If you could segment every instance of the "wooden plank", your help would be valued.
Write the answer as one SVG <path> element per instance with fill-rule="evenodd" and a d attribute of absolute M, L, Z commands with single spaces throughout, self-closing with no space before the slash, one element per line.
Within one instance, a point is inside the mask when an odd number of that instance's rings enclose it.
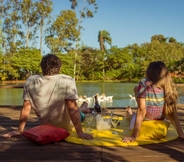
<path fill-rule="evenodd" d="M 38 162 L 42 161 L 55 162 L 60 161 L 64 162 L 73 161 L 77 162 L 90 161 L 102 161 L 106 162 L 123 161 L 142 161 L 140 162 L 149 161 L 170 161 L 168 162 L 183 161 L 184 159 L 184 140 L 178 139 L 164 143 L 140 146 L 116 147 L 90 146 L 74 144 L 63 141 L 61 142 L 45 145 L 38 145 L 31 142 L 24 137 L 23 136 L 19 136 L 11 138 L 3 138 L 1 135 L 12 130 L 17 127 L 19 122 L 18 120 L 21 108 L 21 106 L 10 106 L 4 107 L 0 106 L 0 161 L 5 162 Z M 33 111 L 32 110 L 30 117 L 26 126 L 26 129 L 30 128 L 39 124 L 39 123 Z M 178 112 L 182 127 L 184 128 L 184 108 L 179 108 Z M 125 115 L 125 109 L 113 109 L 116 113 L 121 115 Z"/>

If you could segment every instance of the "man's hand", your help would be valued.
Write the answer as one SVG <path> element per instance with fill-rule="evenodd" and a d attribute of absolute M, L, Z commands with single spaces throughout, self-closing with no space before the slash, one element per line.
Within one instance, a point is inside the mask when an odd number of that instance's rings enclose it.
<path fill-rule="evenodd" d="M 80 138 L 88 140 L 92 140 L 93 138 L 94 137 L 90 134 L 84 133 L 79 133 L 78 136 Z"/>
<path fill-rule="evenodd" d="M 134 142 L 135 140 L 135 138 L 133 137 L 123 137 L 125 138 L 121 141 L 126 142 Z"/>
<path fill-rule="evenodd" d="M 14 131 L 7 133 L 3 135 L 2 136 L 6 138 L 10 138 L 9 137 L 21 135 L 21 132 L 17 131 Z"/>

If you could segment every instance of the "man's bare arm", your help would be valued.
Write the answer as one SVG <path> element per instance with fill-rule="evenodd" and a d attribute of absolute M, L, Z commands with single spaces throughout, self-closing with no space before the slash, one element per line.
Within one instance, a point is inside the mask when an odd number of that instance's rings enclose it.
<path fill-rule="evenodd" d="M 70 100 L 68 99 L 66 100 L 68 109 L 70 116 L 75 128 L 78 135 L 78 137 L 89 140 L 94 138 L 92 136 L 92 135 L 85 133 L 82 131 L 82 127 L 80 119 L 80 115 L 79 110 L 77 105 L 76 100 Z"/>
<path fill-rule="evenodd" d="M 24 129 L 28 118 L 31 110 L 31 105 L 29 100 L 25 100 L 23 104 L 23 107 L 20 115 L 20 119 L 19 117 L 20 121 L 18 131 L 21 132 L 23 132 Z"/>
<path fill-rule="evenodd" d="M 25 100 L 23 104 L 23 107 L 21 111 L 19 120 L 20 120 L 19 126 L 17 131 L 13 131 L 3 135 L 3 137 L 10 137 L 14 136 L 21 135 L 21 133 L 22 133 L 24 129 L 28 118 L 30 113 L 31 107 L 30 101 L 26 100 Z"/>

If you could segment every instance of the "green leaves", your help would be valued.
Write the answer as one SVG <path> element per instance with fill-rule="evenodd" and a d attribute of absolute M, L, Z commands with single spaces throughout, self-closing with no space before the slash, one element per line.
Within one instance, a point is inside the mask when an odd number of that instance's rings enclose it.
<path fill-rule="evenodd" d="M 77 40 L 79 39 L 80 32 L 78 29 L 78 20 L 74 11 L 70 10 L 63 10 L 53 23 L 52 22 L 51 26 L 48 31 L 48 35 L 47 35 L 45 40 L 47 45 L 51 50 L 52 52 L 67 51 L 73 47 L 73 43 Z"/>
<path fill-rule="evenodd" d="M 35 49 L 20 49 L 19 53 L 15 54 L 12 58 L 11 56 L 11 60 L 10 60 L 12 68 L 18 72 L 24 73 L 25 75 L 23 76 L 28 76 L 32 74 L 37 74 L 41 73 L 41 68 L 40 70 L 39 64 L 41 60 L 42 56 L 40 55 L 39 50 Z"/>
<path fill-rule="evenodd" d="M 110 37 L 110 33 L 109 32 L 105 30 L 101 30 L 100 32 L 99 30 L 98 37 L 98 41 L 100 46 L 100 50 L 105 51 L 106 50 L 105 43 L 108 43 L 110 46 L 112 42 L 112 38 Z"/>
<path fill-rule="evenodd" d="M 83 6 L 81 9 L 79 9 L 80 16 L 78 17 L 83 18 L 90 18 L 94 17 L 94 13 L 96 13 L 98 9 L 98 7 L 96 3 L 96 0 L 81 0 L 83 1 L 79 0 L 70 0 L 71 4 L 71 9 L 76 10 L 80 5 Z M 83 4 L 80 4 L 81 3 Z"/>

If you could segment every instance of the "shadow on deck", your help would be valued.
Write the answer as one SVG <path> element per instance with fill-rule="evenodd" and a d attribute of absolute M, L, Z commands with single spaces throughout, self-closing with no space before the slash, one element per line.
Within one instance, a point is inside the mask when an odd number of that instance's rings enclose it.
<path fill-rule="evenodd" d="M 169 142 L 157 144 L 153 144 L 141 146 L 115 147 L 90 146 L 73 144 L 63 141 L 56 143 L 45 145 L 38 145 L 31 142 L 22 136 L 16 136 L 18 137 L 6 138 L 0 137 L 0 162 L 38 162 L 42 161 L 47 162 L 68 162 L 72 161 L 79 162 L 87 161 L 99 162 L 134 161 L 138 162 L 139 161 L 143 162 L 146 161 L 152 162 L 153 161 L 165 161 L 169 162 L 180 161 L 184 161 L 184 140 L 178 139 Z M 19 123 L 19 115 L 21 106 L 0 106 L 0 136 L 5 133 L 12 130 L 16 129 Z M 27 129 L 32 127 L 38 125 L 37 119 L 34 113 L 31 111 L 30 117 L 27 123 L 26 128 Z M 179 118 L 181 122 L 183 129 L 184 127 L 184 108 L 181 106 L 178 110 Z M 118 114 L 125 114 L 124 109 L 116 108 L 118 109 L 112 109 Z"/>

